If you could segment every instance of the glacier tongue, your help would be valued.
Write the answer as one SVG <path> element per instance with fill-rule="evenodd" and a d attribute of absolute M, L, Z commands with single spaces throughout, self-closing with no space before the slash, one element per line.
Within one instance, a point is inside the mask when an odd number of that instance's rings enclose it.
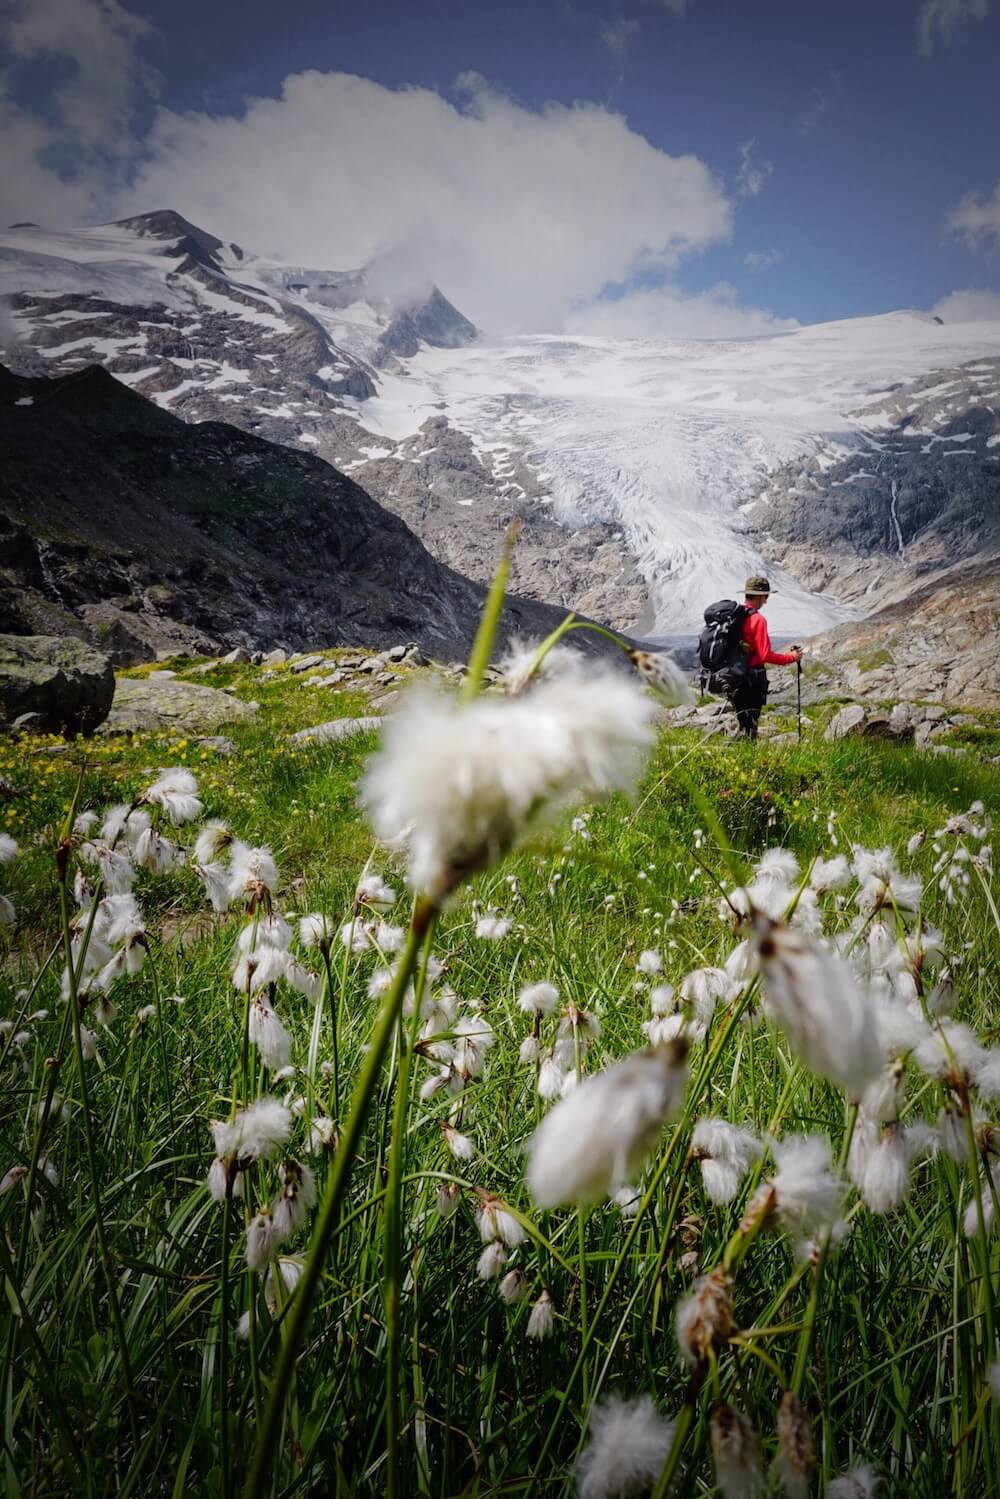
<path fill-rule="evenodd" d="M 878 446 L 878 421 L 866 426 L 863 410 L 898 382 L 1000 349 L 1000 324 L 943 325 L 920 313 L 897 313 L 809 327 L 753 340 L 654 342 L 532 336 L 457 350 L 424 350 L 411 362 L 406 376 L 383 375 L 378 398 L 358 404 L 358 419 L 376 434 L 398 439 L 415 431 L 428 416 L 443 414 L 488 455 L 522 454 L 539 477 L 559 519 L 570 526 L 596 520 L 619 524 L 650 590 L 654 619 L 647 633 L 674 636 L 698 630 L 706 603 L 739 592 L 746 574 L 766 570 L 776 591 L 767 613 L 774 633 L 806 635 L 859 615 L 857 610 L 806 589 L 768 561 L 739 530 L 740 508 L 761 490 L 770 471 L 793 458 L 816 454 L 831 443 Z"/>

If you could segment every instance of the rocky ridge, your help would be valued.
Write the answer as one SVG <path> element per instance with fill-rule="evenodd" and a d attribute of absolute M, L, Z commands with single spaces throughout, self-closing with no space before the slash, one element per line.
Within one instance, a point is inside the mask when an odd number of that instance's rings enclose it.
<path fill-rule="evenodd" d="M 174 211 L 158 211 L 97 229 L 54 237 L 32 227 L 0 236 L 0 293 L 8 296 L 20 342 L 7 350 L 6 361 L 17 373 L 38 377 L 71 374 L 98 362 L 121 382 L 188 423 L 225 422 L 274 443 L 312 453 L 352 476 L 383 505 L 406 520 L 437 558 L 481 583 L 490 579 L 496 541 L 517 514 L 525 520 L 511 585 L 527 597 L 574 608 L 627 630 L 644 614 L 647 595 L 618 527 L 599 521 L 574 529 L 557 520 L 535 472 L 522 458 L 479 450 L 443 416 L 429 418 L 419 434 L 402 441 L 373 435 L 363 424 L 363 408 L 388 374 L 405 379 L 408 361 L 424 348 L 456 348 L 476 337 L 476 328 L 433 285 L 399 305 L 375 291 L 367 271 L 336 272 L 277 266 L 196 227 Z"/>
<path fill-rule="evenodd" d="M 378 647 L 413 640 L 437 656 L 463 655 L 469 650 L 486 591 L 434 559 L 400 519 L 384 510 L 353 481 L 312 455 L 279 447 L 222 423 L 186 424 L 126 388 L 98 367 L 50 381 L 20 378 L 0 369 L 0 445 L 5 457 L 0 500 L 0 629 L 14 634 L 77 635 L 98 643 L 120 664 L 174 651 L 208 655 L 227 648 L 303 647 L 319 637 L 336 644 L 365 640 Z M 502 632 L 540 636 L 551 631 L 563 612 L 510 596 Z"/>
<path fill-rule="evenodd" d="M 855 413 L 863 444 L 824 443 L 812 458 L 777 470 L 748 510 L 746 525 L 773 557 L 809 586 L 870 610 L 903 598 L 958 563 L 1000 552 L 1000 359 L 981 359 L 901 385 L 882 401 Z"/>

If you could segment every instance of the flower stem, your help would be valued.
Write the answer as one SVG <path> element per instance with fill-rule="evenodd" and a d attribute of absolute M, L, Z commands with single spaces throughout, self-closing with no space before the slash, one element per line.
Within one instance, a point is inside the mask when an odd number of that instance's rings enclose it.
<path fill-rule="evenodd" d="M 386 994 L 367 1055 L 363 1060 L 350 1112 L 328 1176 L 306 1260 L 305 1268 L 292 1300 L 271 1387 L 258 1433 L 253 1462 L 245 1489 L 246 1499 L 263 1499 L 269 1488 L 268 1477 L 277 1449 L 285 1409 L 295 1369 L 295 1365 L 318 1288 L 330 1242 L 335 1232 L 383 1062 L 391 1043 L 406 987 L 413 971 L 424 932 L 437 913 L 417 907 L 393 984 Z"/>
<path fill-rule="evenodd" d="M 394 1499 L 406 1491 L 400 1487 L 399 1450 L 401 1388 L 401 1322 L 400 1311 L 403 1276 L 403 1177 L 407 1113 L 409 1108 L 412 1059 L 419 1032 L 421 1007 L 435 923 L 433 919 L 424 935 L 420 966 L 416 982 L 408 1043 L 404 1044 L 401 1038 L 388 1167 L 385 1205 L 383 1290 L 387 1341 L 385 1422 L 387 1454 L 385 1488 L 387 1499 Z"/>

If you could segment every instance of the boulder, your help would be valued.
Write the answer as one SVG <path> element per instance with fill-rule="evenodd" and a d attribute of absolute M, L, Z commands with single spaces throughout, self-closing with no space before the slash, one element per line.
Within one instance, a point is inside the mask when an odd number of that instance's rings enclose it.
<path fill-rule="evenodd" d="M 862 733 L 866 715 L 863 706 L 859 704 L 851 703 L 840 709 L 831 720 L 824 732 L 824 740 L 832 742 L 843 738 L 850 734 Z"/>
<path fill-rule="evenodd" d="M 0 635 L 0 719 L 9 723 L 25 713 L 38 714 L 43 732 L 73 735 L 79 733 L 90 734 L 107 718 L 115 693 L 115 681 L 111 659 L 77 637 Z"/>
<path fill-rule="evenodd" d="M 300 674 L 305 672 L 325 665 L 325 659 L 322 655 L 312 654 L 303 656 L 291 662 L 290 668 L 293 673 Z"/>
<path fill-rule="evenodd" d="M 226 664 L 245 664 L 250 661 L 250 657 L 247 651 L 241 646 L 237 646 L 222 657 L 222 662 Z"/>
<path fill-rule="evenodd" d="M 263 655 L 262 660 L 262 664 L 268 666 L 275 666 L 284 665 L 288 659 L 288 654 L 283 648 L 276 648 Z"/>
<path fill-rule="evenodd" d="M 162 680 L 121 678 L 118 682 L 113 709 L 99 732 L 103 734 L 149 732 L 164 729 L 175 729 L 185 734 L 198 735 L 210 733 L 221 725 L 253 720 L 256 707 L 215 688 L 178 679 Z"/>
<path fill-rule="evenodd" d="M 322 724 L 295 732 L 290 737 L 291 743 L 319 745 L 335 742 L 361 733 L 374 731 L 381 727 L 382 719 L 376 716 L 336 719 Z"/>

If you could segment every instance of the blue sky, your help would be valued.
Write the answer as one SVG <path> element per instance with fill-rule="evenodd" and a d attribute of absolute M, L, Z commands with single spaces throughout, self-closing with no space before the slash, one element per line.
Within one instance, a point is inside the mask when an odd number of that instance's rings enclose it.
<path fill-rule="evenodd" d="M 807 322 L 935 303 L 967 287 L 1000 292 L 1000 6 L 987 0 L 899 0 L 734 4 L 732 0 L 542 0 L 498 6 L 448 0 L 375 0 L 347 7 L 304 0 L 280 10 L 269 0 L 194 5 L 173 0 L 72 0 L 75 16 L 92 6 L 93 26 L 66 26 L 68 0 L 32 0 L 32 20 L 22 19 L 6 80 L 11 151 L 42 142 L 49 198 L 32 177 L 24 195 L 76 222 L 96 211 L 160 206 L 142 193 L 171 190 L 181 211 L 228 217 L 204 226 L 284 257 L 411 252 L 446 291 L 445 272 L 506 329 L 516 322 L 519 289 L 534 325 L 595 307 L 594 330 L 619 302 L 625 331 L 655 308 L 646 293 L 665 288 L 669 316 L 694 333 L 703 308 L 707 332 L 744 331 L 741 310 Z M 285 80 L 304 73 L 355 75 L 391 91 L 427 89 L 447 107 L 427 114 L 408 94 L 382 140 L 381 123 L 400 101 L 370 91 L 348 116 L 317 79 L 289 103 Z M 325 108 L 332 125 L 311 180 L 302 168 L 302 224 L 295 205 L 249 186 L 249 157 L 262 177 L 285 173 L 297 132 L 313 143 Z M 535 262 L 546 292 L 533 297 L 531 253 L 516 285 L 508 268 L 530 223 L 529 203 L 565 256 L 565 307 L 558 308 L 559 260 Z M 493 175 L 496 187 L 488 204 L 464 187 L 471 228 L 447 176 Z M 307 213 L 328 181 L 341 205 L 324 239 Z M 544 114 L 550 104 L 593 106 L 585 117 L 595 142 L 566 147 L 567 132 L 579 135 L 580 114 Z M 700 163 L 698 183 L 674 183 L 665 164 L 688 155 Z M 392 196 L 403 176 L 398 222 L 371 198 L 380 179 Z M 473 144 L 461 116 L 488 115 L 490 141 Z M 509 220 L 520 228 L 501 261 L 488 253 Z M 378 220 L 371 237 L 339 232 L 345 217 Z M 89 102 L 94 117 L 109 116 L 82 147 L 79 127 Z M 425 215 L 407 191 L 416 172 L 426 174 Z M 671 195 L 699 199 L 670 217 Z M 13 201 L 16 182 L 1 207 L 31 218 Z M 99 73 L 88 93 L 80 84 L 89 66 Z M 592 180 L 578 157 L 593 150 Z M 250 196 L 263 198 L 256 219 L 246 204 Z M 413 139 L 428 124 L 423 156 Z M 480 74 L 471 104 L 467 74 Z M 513 135 L 509 174 L 501 160 Z"/>

